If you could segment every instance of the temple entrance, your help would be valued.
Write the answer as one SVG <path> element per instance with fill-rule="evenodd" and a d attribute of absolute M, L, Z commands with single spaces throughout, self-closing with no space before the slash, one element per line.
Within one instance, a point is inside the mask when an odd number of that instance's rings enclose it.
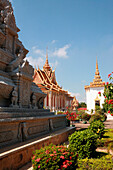
<path fill-rule="evenodd" d="M 95 103 L 95 107 L 98 106 L 100 106 L 100 100 L 96 100 Z"/>
<path fill-rule="evenodd" d="M 100 107 L 100 100 L 98 96 L 95 98 L 95 110 L 98 110 Z"/>

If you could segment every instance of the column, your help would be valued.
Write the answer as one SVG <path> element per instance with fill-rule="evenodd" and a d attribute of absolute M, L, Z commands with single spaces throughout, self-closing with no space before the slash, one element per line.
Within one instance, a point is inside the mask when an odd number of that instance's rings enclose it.
<path fill-rule="evenodd" d="M 56 100 L 55 104 L 56 110 L 58 109 L 57 102 L 57 93 L 55 98 Z"/>
<path fill-rule="evenodd" d="M 51 103 L 52 105 L 51 101 L 51 97 L 52 95 L 50 90 L 49 95 L 49 108 L 51 111 Z"/>
<path fill-rule="evenodd" d="M 53 108 L 52 108 L 54 112 L 54 93 L 52 99 L 53 103 Z"/>
<path fill-rule="evenodd" d="M 47 105 L 47 95 L 44 99 L 44 106 L 46 109 Z"/>

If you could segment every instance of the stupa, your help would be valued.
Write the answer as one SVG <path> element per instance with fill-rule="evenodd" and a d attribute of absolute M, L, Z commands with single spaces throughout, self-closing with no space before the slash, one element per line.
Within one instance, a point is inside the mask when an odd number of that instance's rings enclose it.
<path fill-rule="evenodd" d="M 33 138 L 49 133 L 51 131 L 55 131 L 66 127 L 65 115 L 59 115 L 57 117 L 54 113 L 49 110 L 43 110 L 43 102 L 46 94 L 42 92 L 40 88 L 33 82 L 33 78 L 34 70 L 33 68 L 25 58 L 28 51 L 23 45 L 21 41 L 20 41 L 18 37 L 18 33 L 20 30 L 16 25 L 15 18 L 13 13 L 13 9 L 11 3 L 7 0 L 0 0 L 0 148 L 6 147 L 6 146 Z"/>
<path fill-rule="evenodd" d="M 102 108 L 103 106 L 102 105 L 104 102 L 104 98 L 103 94 L 104 90 L 104 86 L 105 82 L 102 81 L 99 71 L 98 66 L 97 57 L 96 59 L 96 70 L 95 75 L 93 80 L 94 81 L 89 84 L 91 85 L 87 85 L 85 86 L 86 96 L 87 109 L 90 113 L 92 111 L 90 110 L 95 110 L 95 106 L 100 106 Z M 101 93 L 101 95 L 98 94 Z"/>
<path fill-rule="evenodd" d="M 74 97 L 72 102 L 71 105 L 72 110 L 75 110 L 75 112 L 77 108 L 79 103 L 75 96 Z"/>

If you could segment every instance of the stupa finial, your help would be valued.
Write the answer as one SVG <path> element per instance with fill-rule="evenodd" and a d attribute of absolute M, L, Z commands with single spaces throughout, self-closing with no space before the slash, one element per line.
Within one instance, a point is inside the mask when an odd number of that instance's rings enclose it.
<path fill-rule="evenodd" d="M 99 71 L 98 66 L 97 55 L 96 58 L 96 70 L 95 75 L 99 75 Z"/>
<path fill-rule="evenodd" d="M 49 71 L 51 67 L 49 66 L 48 57 L 48 47 L 47 45 L 46 52 L 46 61 L 44 67 L 43 65 L 43 69 Z"/>

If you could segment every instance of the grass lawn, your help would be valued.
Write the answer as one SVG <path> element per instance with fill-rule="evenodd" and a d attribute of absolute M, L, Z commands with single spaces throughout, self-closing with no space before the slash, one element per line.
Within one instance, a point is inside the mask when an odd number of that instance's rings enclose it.
<path fill-rule="evenodd" d="M 102 169 L 107 170 L 113 170 L 113 156 L 107 153 L 101 152 L 96 152 L 96 154 L 95 158 L 87 159 L 89 158 L 79 160 L 78 158 L 78 166 L 77 170 L 104 170 Z M 98 147 L 105 148 L 108 150 L 111 149 L 113 149 L 113 142 L 109 142 L 112 141 L 113 141 L 113 129 L 105 129 L 105 134 L 104 134 L 102 139 L 98 139 Z M 81 129 L 81 131 L 84 130 L 86 129 Z"/>
<path fill-rule="evenodd" d="M 113 170 L 113 163 L 112 156 L 107 154 L 105 155 L 100 158 L 97 158 L 93 159 L 95 158 L 87 159 L 89 158 L 78 160 L 77 163 L 78 161 L 78 166 L 77 170 Z"/>
<path fill-rule="evenodd" d="M 112 145 L 113 147 L 113 129 L 105 129 L 105 135 L 104 133 L 103 138 L 99 139 L 98 140 L 98 147 L 100 147 L 109 148 L 107 147 L 111 145 L 111 149 L 113 149 Z"/>

